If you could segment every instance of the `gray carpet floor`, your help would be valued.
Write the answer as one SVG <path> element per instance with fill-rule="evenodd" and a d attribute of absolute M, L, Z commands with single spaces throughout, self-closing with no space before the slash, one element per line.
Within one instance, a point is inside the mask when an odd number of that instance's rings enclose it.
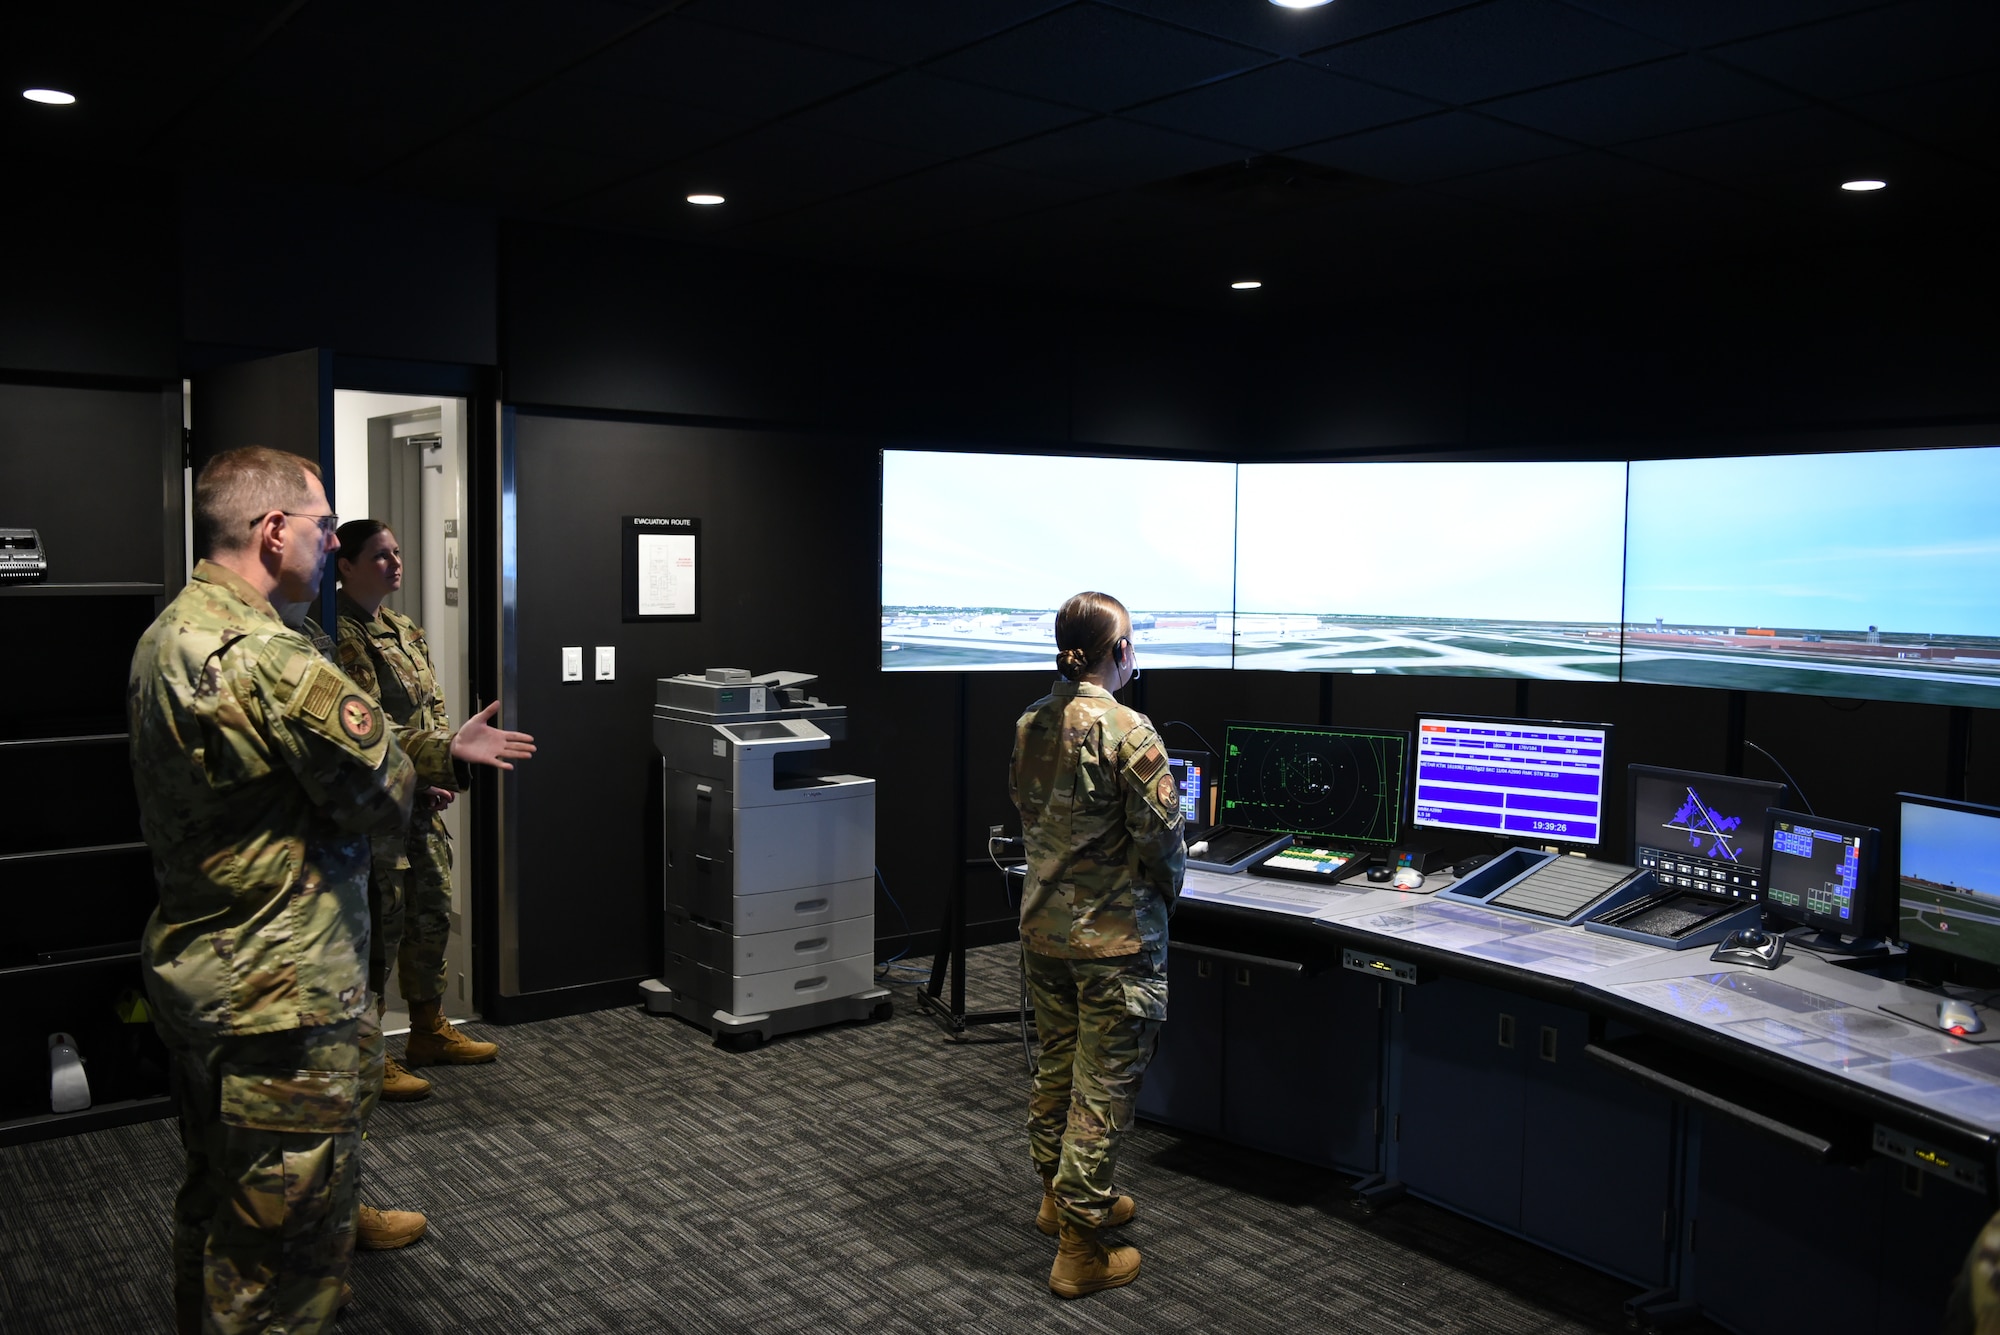
<path fill-rule="evenodd" d="M 1631 1287 L 1427 1204 L 1408 1200 L 1371 1219 L 1350 1210 L 1345 1177 L 1142 1124 L 1130 1139 L 1120 1176 L 1141 1207 L 1125 1236 L 1143 1250 L 1144 1270 L 1134 1286 L 1064 1304 L 1045 1289 L 1055 1245 L 1031 1227 L 1039 1192 L 1022 1133 L 1027 1082 L 1017 1033 L 990 1029 L 968 1044 L 948 1043 L 912 1000 L 904 973 L 893 1020 L 796 1034 L 749 1053 L 724 1052 L 696 1027 L 629 1008 L 475 1033 L 503 1044 L 498 1064 L 433 1072 L 439 1092 L 424 1103 L 382 1106 L 366 1151 L 364 1200 L 428 1213 L 431 1235 L 407 1250 L 358 1256 L 342 1332 L 932 1332 L 1606 1332 L 1624 1329 L 1620 1308 Z M 171 1330 L 167 1215 L 180 1164 L 172 1123 L 159 1122 L 0 1150 L 0 1331 L 130 1332 Z M 968 1000 L 975 1009 L 1013 1006 L 1013 947 L 973 952 Z"/>

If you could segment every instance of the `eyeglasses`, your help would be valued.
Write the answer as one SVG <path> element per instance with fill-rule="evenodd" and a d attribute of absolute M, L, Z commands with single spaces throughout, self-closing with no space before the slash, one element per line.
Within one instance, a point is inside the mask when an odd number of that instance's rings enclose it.
<path fill-rule="evenodd" d="M 279 510 L 274 512 L 269 512 L 251 521 L 250 527 L 254 528 L 262 524 L 269 513 L 278 513 L 286 516 L 307 518 L 316 521 L 322 533 L 333 531 L 339 527 L 339 518 L 337 514 L 309 514 Z"/>

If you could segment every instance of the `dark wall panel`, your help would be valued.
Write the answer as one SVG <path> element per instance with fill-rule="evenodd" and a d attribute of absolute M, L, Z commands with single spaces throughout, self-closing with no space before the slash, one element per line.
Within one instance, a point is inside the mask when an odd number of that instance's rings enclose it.
<path fill-rule="evenodd" d="M 354 355 L 477 364 L 497 362 L 496 222 L 492 213 L 382 192 L 360 193 L 324 187 L 202 178 L 185 181 L 180 192 L 183 337 L 190 342 L 278 350 L 318 345 Z"/>
<path fill-rule="evenodd" d="M 6 256 L 6 279 L 0 283 L 0 369 L 167 379 L 177 376 L 177 255 L 171 181 L 141 173 L 75 169 L 17 158 L 8 165 L 7 207 L 0 209 L 0 253 Z"/>
<path fill-rule="evenodd" d="M 904 774 L 922 762 L 929 733 L 910 724 L 927 702 L 891 700 L 876 675 L 876 470 L 874 450 L 850 442 L 774 434 L 524 416 L 518 420 L 519 696 L 508 706 L 512 722 L 538 736 L 539 755 L 517 771 L 521 987 L 535 991 L 653 973 L 658 962 L 657 765 L 650 720 L 656 678 L 723 665 L 818 672 L 820 698 L 850 706 L 854 741 L 839 745 L 831 757 L 844 767 L 881 779 L 880 807 L 901 817 L 919 845 L 945 830 L 929 781 Z M 698 623 L 625 623 L 621 619 L 620 517 L 631 513 L 701 518 L 704 614 Z M 560 682 L 560 647 L 616 645 L 617 681 Z M 913 842 L 885 838 L 885 856 Z"/>
<path fill-rule="evenodd" d="M 164 496 L 163 453 L 171 449 L 179 415 L 177 392 L 86 389 L 0 384 L 0 525 L 34 527 L 40 532 L 50 558 L 50 580 L 58 582 L 160 582 L 169 499 Z"/>

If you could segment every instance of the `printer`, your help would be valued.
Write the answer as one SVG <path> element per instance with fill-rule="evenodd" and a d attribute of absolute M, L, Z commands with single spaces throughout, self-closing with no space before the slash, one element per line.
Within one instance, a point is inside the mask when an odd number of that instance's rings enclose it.
<path fill-rule="evenodd" d="M 715 668 L 656 681 L 653 738 L 661 758 L 665 971 L 640 986 L 649 1012 L 677 1014 L 735 1046 L 752 1046 L 777 1035 L 847 1020 L 883 1018 L 892 1012 L 888 992 L 874 982 L 874 779 L 830 770 L 822 753 L 846 735 L 846 709 L 808 696 L 812 673 Z"/>

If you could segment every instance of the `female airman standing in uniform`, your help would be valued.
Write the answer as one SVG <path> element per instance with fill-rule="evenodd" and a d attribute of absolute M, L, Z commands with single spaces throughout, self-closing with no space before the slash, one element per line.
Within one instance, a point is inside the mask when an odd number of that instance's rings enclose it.
<path fill-rule="evenodd" d="M 1106 1245 L 1100 1231 L 1131 1220 L 1134 1202 L 1112 1189 L 1118 1144 L 1134 1121 L 1140 1084 L 1166 1017 L 1168 918 L 1182 886 L 1185 858 L 1179 797 L 1163 744 L 1148 718 L 1112 697 L 1137 673 L 1128 612 L 1117 599 L 1087 591 L 1070 598 L 1056 617 L 1057 664 L 1063 679 L 1017 721 L 1009 790 L 1022 817 L 1027 873 L 1021 908 L 1021 935 L 1041 1052 L 1029 1104 L 1030 1149 L 1045 1186 L 1037 1227 L 1060 1240 L 1049 1283 L 1056 1294 L 1070 1298 L 1131 1282 L 1140 1267 L 1137 1248 Z"/>
<path fill-rule="evenodd" d="M 431 1084 L 404 1067 L 488 1062 L 494 1059 L 498 1045 L 471 1040 L 444 1018 L 445 954 L 450 930 L 451 860 L 449 838 L 439 812 L 453 799 L 450 792 L 432 787 L 419 793 L 405 834 L 376 838 L 370 880 L 371 917 L 375 918 L 369 980 L 380 1002 L 392 966 L 397 968 L 403 998 L 410 1005 L 411 1023 L 403 1064 L 387 1058 L 382 1098 L 395 1102 L 426 1097 Z M 381 604 L 403 584 L 402 554 L 392 531 L 379 519 L 359 519 L 339 526 L 337 655 L 343 671 L 377 698 L 388 715 L 411 728 L 450 732 L 449 718 L 423 630 L 413 620 Z"/>

